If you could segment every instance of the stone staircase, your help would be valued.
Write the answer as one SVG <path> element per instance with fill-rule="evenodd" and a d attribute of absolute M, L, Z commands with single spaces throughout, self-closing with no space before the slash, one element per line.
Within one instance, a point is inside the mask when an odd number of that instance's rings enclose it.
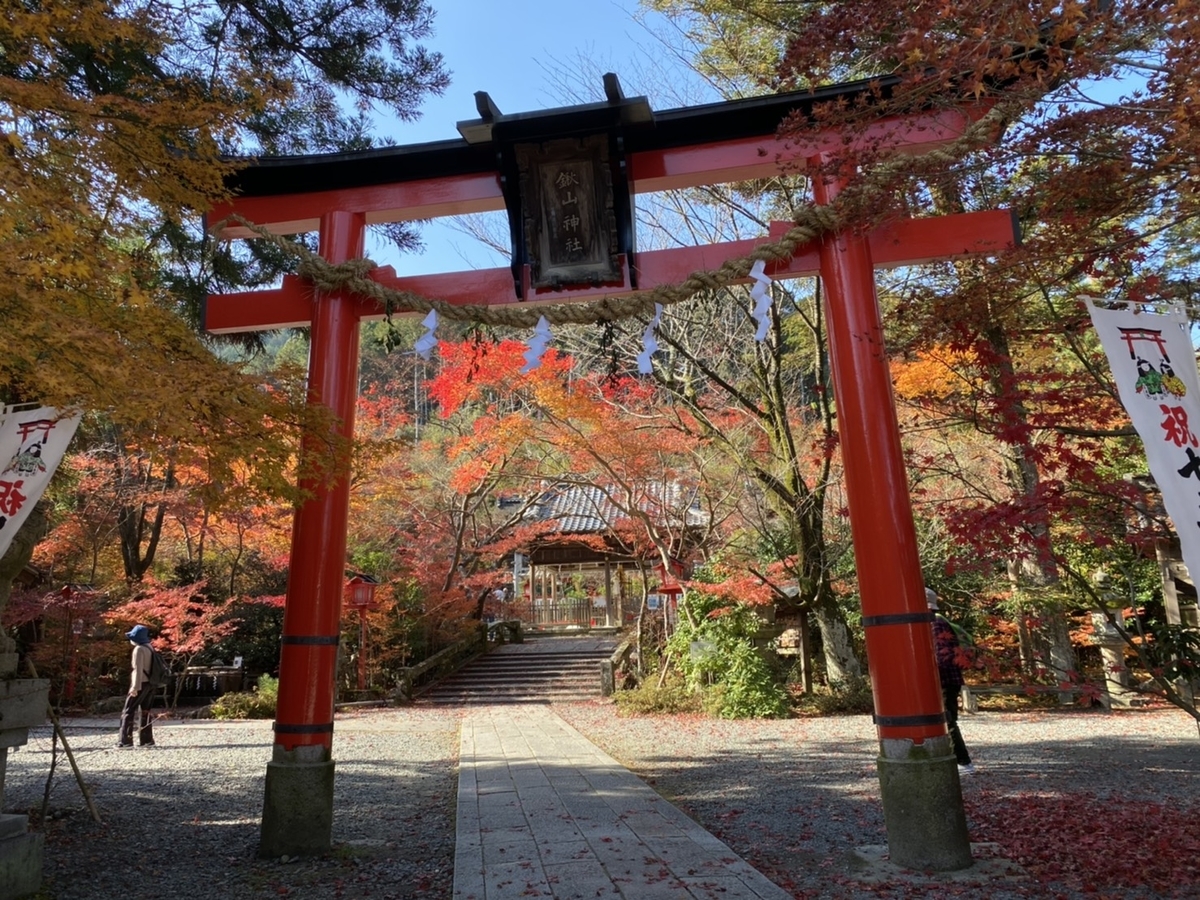
<path fill-rule="evenodd" d="M 540 636 L 527 636 L 524 643 L 503 645 L 474 660 L 453 674 L 430 686 L 415 699 L 417 703 L 437 706 L 564 702 L 601 697 L 600 662 L 613 654 L 617 640 L 610 637 L 591 638 Z"/>

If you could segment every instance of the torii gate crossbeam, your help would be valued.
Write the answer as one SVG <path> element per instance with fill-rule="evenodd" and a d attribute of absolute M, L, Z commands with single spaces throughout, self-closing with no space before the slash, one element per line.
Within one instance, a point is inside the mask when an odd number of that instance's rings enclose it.
<path fill-rule="evenodd" d="M 1015 240 L 1012 218 L 1005 212 L 894 221 L 867 234 L 851 231 L 825 235 L 767 270 L 778 278 L 818 273 L 823 281 L 839 424 L 880 746 L 879 769 L 891 859 L 912 869 L 950 870 L 971 864 L 958 775 L 946 730 L 874 278 L 874 267 L 995 253 Z M 497 169 L 506 141 L 533 143 L 582 129 L 607 129 L 627 168 L 631 193 L 742 180 L 819 167 L 832 153 L 854 153 L 834 131 L 803 144 L 775 142 L 774 133 L 786 114 L 863 95 L 880 84 L 866 82 L 653 114 L 642 98 L 629 102 L 606 75 L 607 103 L 504 117 L 487 102 L 488 116 L 458 126 L 468 140 L 340 155 L 259 161 L 232 179 L 239 196 L 211 212 L 227 238 L 253 234 L 226 219 L 234 214 L 277 233 L 319 230 L 321 257 L 335 264 L 361 255 L 366 224 L 510 208 L 513 171 Z M 323 852 L 330 846 L 333 802 L 333 683 L 345 562 L 348 489 L 345 477 L 334 484 L 307 484 L 313 495 L 296 510 L 284 627 L 274 753 L 268 768 L 260 851 L 263 857 Z M 360 320 L 383 315 L 374 301 L 340 290 L 325 294 L 290 276 L 278 290 L 208 297 L 206 329 L 224 332 L 311 325 L 310 401 L 332 409 L 345 436 L 353 434 Z M 621 255 L 622 284 L 532 290 L 528 267 L 405 278 L 382 268 L 370 276 L 381 284 L 459 304 L 517 303 L 514 284 L 529 303 L 563 302 L 646 290 L 749 253 L 761 240 Z M 960 136 L 980 110 L 952 109 L 874 123 L 868 141 L 900 152 L 921 152 Z M 815 202 L 829 205 L 846 184 L 820 173 L 813 180 Z"/>

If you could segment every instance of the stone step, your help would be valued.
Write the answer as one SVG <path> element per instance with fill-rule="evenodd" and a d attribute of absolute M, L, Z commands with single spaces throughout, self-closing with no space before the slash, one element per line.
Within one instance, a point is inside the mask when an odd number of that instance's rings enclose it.
<path fill-rule="evenodd" d="M 612 649 L 608 647 L 582 650 L 562 650 L 552 647 L 553 640 L 543 640 L 533 645 L 512 645 L 500 648 L 473 661 L 457 672 L 430 686 L 419 695 L 418 702 L 441 706 L 502 703 L 533 703 L 591 699 L 600 696 L 600 663 L 611 656 Z"/>
<path fill-rule="evenodd" d="M 527 670 L 496 671 L 480 670 L 463 671 L 442 679 L 443 683 L 459 677 L 475 681 L 515 682 L 530 681 L 550 681 L 564 679 L 580 681 L 600 678 L 600 668 L 589 668 L 587 669 L 573 669 L 538 672 Z"/>
<path fill-rule="evenodd" d="M 567 689 L 591 693 L 600 691 L 600 680 L 597 676 L 593 678 L 535 679 L 515 679 L 504 681 L 476 678 L 446 679 L 426 691 L 466 689 L 470 690 L 493 689 Z"/>
<path fill-rule="evenodd" d="M 588 661 L 607 659 L 612 654 L 604 653 L 503 653 L 498 649 L 475 660 L 476 664 L 486 664 L 506 666 L 535 664 L 535 662 L 569 662 L 577 660 Z"/>
<path fill-rule="evenodd" d="M 538 660 L 530 662 L 518 661 L 496 661 L 480 660 L 470 664 L 471 668 L 477 668 L 498 671 L 549 670 L 560 668 L 582 668 L 587 667 L 598 668 L 604 659 L 592 658 L 593 659 L 553 660 Z"/>

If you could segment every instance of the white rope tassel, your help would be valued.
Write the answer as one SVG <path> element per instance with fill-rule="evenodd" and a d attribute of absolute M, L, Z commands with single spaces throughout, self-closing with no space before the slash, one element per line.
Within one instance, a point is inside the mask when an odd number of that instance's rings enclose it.
<path fill-rule="evenodd" d="M 765 274 L 765 260 L 756 260 L 749 273 L 750 277 L 754 279 L 755 283 L 750 291 L 750 295 L 756 302 L 751 316 L 758 322 L 755 338 L 757 342 L 762 342 L 766 337 L 770 322 L 770 312 L 772 304 L 772 298 L 769 291 L 771 278 Z"/>
<path fill-rule="evenodd" d="M 636 357 L 639 374 L 651 374 L 653 370 L 651 357 L 658 349 L 658 344 L 654 334 L 660 323 L 664 305 L 660 303 L 655 303 L 655 315 L 645 328 L 643 335 L 643 351 Z"/>
<path fill-rule="evenodd" d="M 534 334 L 527 344 L 528 348 L 524 355 L 525 363 L 521 370 L 523 374 L 527 373 L 539 367 L 541 363 L 541 359 L 551 338 L 550 324 L 544 316 L 540 316 L 534 330 Z"/>
<path fill-rule="evenodd" d="M 422 322 L 423 327 L 427 329 L 426 333 L 417 339 L 414 345 L 414 349 L 417 355 L 426 360 L 430 360 L 432 352 L 436 347 L 438 342 L 435 333 L 438 323 L 438 316 L 436 310 L 431 309 Z"/>

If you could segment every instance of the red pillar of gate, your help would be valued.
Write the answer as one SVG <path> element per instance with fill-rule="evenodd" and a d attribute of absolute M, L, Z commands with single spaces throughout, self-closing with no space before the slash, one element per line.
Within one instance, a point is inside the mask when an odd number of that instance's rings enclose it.
<path fill-rule="evenodd" d="M 865 235 L 851 230 L 825 237 L 820 244 L 820 259 L 841 447 L 878 732 L 881 739 L 906 738 L 920 745 L 925 738 L 947 734 L 902 450 L 869 246 Z M 814 197 L 819 204 L 828 205 L 844 186 L 842 180 L 818 176 L 814 180 Z"/>
<path fill-rule="evenodd" d="M 283 629 L 275 742 L 287 750 L 313 744 L 331 748 L 340 616 L 344 590 L 349 496 L 348 473 L 334 481 L 310 479 L 300 485 L 311 496 L 296 508 Z M 325 294 L 315 291 L 310 346 L 308 403 L 325 405 L 337 417 L 337 436 L 349 440 L 353 434 L 359 359 L 359 308 L 351 295 L 341 290 Z M 365 222 L 363 215 L 335 211 L 322 216 L 319 235 L 321 256 L 333 265 L 362 256 Z M 327 452 L 320 435 L 306 436 L 302 456 Z"/>

